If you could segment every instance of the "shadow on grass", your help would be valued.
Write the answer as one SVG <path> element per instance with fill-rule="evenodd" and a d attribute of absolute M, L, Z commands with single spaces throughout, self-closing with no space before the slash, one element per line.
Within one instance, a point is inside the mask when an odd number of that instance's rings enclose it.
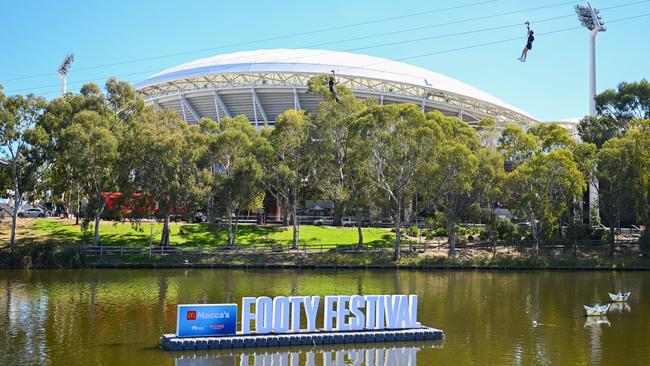
<path fill-rule="evenodd" d="M 105 246 L 157 246 L 160 242 L 162 226 L 160 223 L 118 223 L 102 222 L 99 234 L 101 244 Z M 227 226 L 212 224 L 171 224 L 170 229 L 170 245 L 181 247 L 223 247 L 227 245 L 228 230 Z M 240 225 L 237 231 L 236 245 L 242 249 L 263 249 L 280 252 L 287 249 L 291 244 L 291 238 L 284 235 L 277 236 L 288 229 L 269 226 L 245 225 Z M 35 235 L 30 240 L 34 242 L 41 242 L 46 241 L 67 244 L 81 244 L 84 237 L 80 226 L 75 226 L 68 222 L 59 222 L 51 220 L 42 220 L 34 223 L 32 229 Z M 300 240 L 300 247 L 321 248 L 325 251 L 334 250 L 356 250 L 356 243 L 339 244 L 338 248 L 327 235 L 330 233 L 325 232 L 316 236 L 308 234 Z M 364 242 L 364 249 L 379 249 L 394 246 L 394 234 L 386 232 L 378 239 Z M 94 229 L 91 224 L 85 236 L 86 244 L 92 244 Z M 323 242 L 331 244 L 320 244 Z"/>
<path fill-rule="evenodd" d="M 188 246 L 200 246 L 204 245 L 219 246 L 223 246 L 227 245 L 228 229 L 226 226 L 214 224 L 198 224 L 196 225 L 182 225 L 183 234 L 176 233 L 176 235 L 183 243 L 172 243 L 173 245 Z M 253 246 L 257 243 L 268 244 L 278 244 L 277 241 L 268 236 L 278 231 L 277 228 L 263 226 L 247 225 L 240 225 L 237 231 L 236 244 L 239 246 Z"/>

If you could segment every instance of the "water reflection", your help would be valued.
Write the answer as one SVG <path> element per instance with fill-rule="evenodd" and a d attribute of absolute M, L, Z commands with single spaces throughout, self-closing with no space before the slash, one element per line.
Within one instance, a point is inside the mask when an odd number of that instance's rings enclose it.
<path fill-rule="evenodd" d="M 611 328 L 611 324 L 607 317 L 608 316 L 590 316 L 588 317 L 587 317 L 584 324 L 584 328 L 595 327 L 599 327 L 605 325 Z"/>
<path fill-rule="evenodd" d="M 631 312 L 631 308 L 627 302 L 616 302 L 610 304 L 609 312 L 623 313 L 624 312 Z"/>
<path fill-rule="evenodd" d="M 421 345 L 410 344 L 406 346 L 380 347 L 372 347 L 360 345 L 351 347 L 347 345 L 314 347 L 300 347 L 288 349 L 271 349 L 230 351 L 207 351 L 203 354 L 191 353 L 175 354 L 175 366 L 198 366 L 209 365 L 232 366 L 296 366 L 300 365 L 311 366 L 321 365 L 326 366 L 352 365 L 357 366 L 388 366 L 392 365 L 409 366 L 417 365 L 417 353 L 424 348 L 442 348 L 442 342 L 430 343 L 423 341 Z"/>
<path fill-rule="evenodd" d="M 649 311 L 638 311 L 650 307 L 650 272 L 516 272 L 330 271 L 310 271 L 216 270 L 81 270 L 57 271 L 0 271 L 0 365 L 117 365 L 122 366 L 173 365 L 177 360 L 212 365 L 264 364 L 268 354 L 278 364 L 324 364 L 324 357 L 336 366 L 340 359 L 351 364 L 362 357 L 360 364 L 387 365 L 401 353 L 387 352 L 383 348 L 421 347 L 416 353 L 418 365 L 471 365 L 486 364 L 509 365 L 612 365 L 620 363 L 620 356 L 625 355 L 627 364 L 650 365 Z M 176 305 L 180 303 L 237 302 L 244 296 L 314 295 L 349 294 L 355 293 L 414 293 L 420 296 L 418 319 L 424 324 L 443 329 L 447 338 L 442 349 L 431 349 L 416 343 L 369 345 L 349 345 L 345 348 L 314 349 L 310 348 L 247 349 L 241 352 L 195 351 L 191 354 L 165 352 L 158 347 L 160 334 L 173 332 L 176 326 Z M 637 295 L 621 305 L 623 314 L 616 312 L 616 304 L 610 310 L 609 319 L 584 319 L 582 304 L 598 302 L 611 288 L 627 288 Z M 363 356 L 349 351 L 362 350 Z"/>

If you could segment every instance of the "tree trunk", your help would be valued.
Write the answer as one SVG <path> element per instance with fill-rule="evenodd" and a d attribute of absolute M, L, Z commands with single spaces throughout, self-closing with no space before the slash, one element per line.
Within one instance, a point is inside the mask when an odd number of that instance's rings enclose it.
<path fill-rule="evenodd" d="M 608 257 L 614 257 L 615 247 L 615 241 L 616 227 L 615 223 L 611 223 L 610 226 L 610 237 L 608 238 L 609 246 L 608 253 Z"/>
<path fill-rule="evenodd" d="M 297 208 L 297 207 L 294 202 L 293 209 L 292 219 L 293 223 L 293 238 L 292 249 L 296 249 L 298 248 L 299 236 L 298 221 L 296 212 Z"/>
<path fill-rule="evenodd" d="M 94 237 L 93 242 L 93 246 L 98 246 L 100 245 L 99 240 L 99 227 L 101 216 L 105 207 L 105 202 L 103 202 L 100 206 L 96 212 L 95 217 Z"/>
<path fill-rule="evenodd" d="M 292 249 L 298 249 L 298 243 L 299 239 L 297 211 L 298 207 L 297 208 L 298 190 L 298 182 L 295 178 L 293 184 L 292 200 L 291 204 L 292 206 L 292 210 L 293 232 L 293 238 Z"/>
<path fill-rule="evenodd" d="M 16 224 L 19 207 L 22 201 L 21 195 L 18 191 L 14 186 L 14 206 L 12 212 L 12 221 L 10 239 L 10 249 L 12 252 L 16 250 Z"/>
<path fill-rule="evenodd" d="M 80 209 L 80 189 L 78 185 L 77 190 L 77 210 L 76 214 L 75 225 L 79 225 Z"/>
<path fill-rule="evenodd" d="M 359 250 L 363 249 L 363 234 L 362 229 L 361 216 L 359 215 L 357 215 L 357 219 L 358 237 L 358 242 L 357 247 Z"/>
<path fill-rule="evenodd" d="M 448 236 L 450 249 L 449 250 L 449 256 L 451 257 L 455 257 L 456 247 L 456 242 L 455 225 L 454 223 L 450 223 L 447 227 Z"/>
<path fill-rule="evenodd" d="M 342 226 L 342 219 L 344 211 L 345 211 L 343 205 L 338 201 L 334 201 L 333 223 L 331 224 L 334 226 Z"/>
<path fill-rule="evenodd" d="M 289 210 L 283 207 L 282 206 L 281 211 L 282 221 L 283 225 L 288 226 L 289 224 Z"/>
<path fill-rule="evenodd" d="M 540 245 L 539 236 L 539 225 L 536 221 L 534 215 L 528 215 L 530 227 L 532 231 L 534 242 L 534 257 L 538 256 L 539 252 L 539 243 Z"/>
<path fill-rule="evenodd" d="M 232 214 L 231 212 L 228 216 L 228 213 L 226 213 L 227 217 L 228 229 L 228 236 L 227 243 L 228 247 L 232 247 L 233 245 L 233 229 Z"/>
<path fill-rule="evenodd" d="M 398 198 L 397 208 L 397 212 L 395 222 L 396 236 L 394 256 L 394 261 L 396 261 L 400 260 L 401 256 L 401 196 L 399 200 Z"/>
<path fill-rule="evenodd" d="M 161 240 L 161 246 L 168 246 L 169 244 L 170 231 L 169 226 L 169 221 L 170 215 L 168 211 L 165 215 L 163 225 L 162 235 Z"/>
<path fill-rule="evenodd" d="M 533 226 L 534 246 L 534 255 L 536 258 L 539 254 L 540 237 L 539 232 L 539 228 L 537 223 L 534 223 Z"/>
<path fill-rule="evenodd" d="M 232 246 L 235 246 L 236 244 L 236 240 L 238 228 L 239 216 L 237 215 L 235 219 L 235 226 L 233 234 L 232 242 Z"/>

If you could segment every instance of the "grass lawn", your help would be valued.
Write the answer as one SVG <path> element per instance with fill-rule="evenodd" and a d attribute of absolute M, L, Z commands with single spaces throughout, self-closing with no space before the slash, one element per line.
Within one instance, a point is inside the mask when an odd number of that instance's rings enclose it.
<path fill-rule="evenodd" d="M 137 224 L 102 221 L 100 225 L 100 240 L 103 245 L 148 245 L 151 241 L 155 246 L 160 240 L 162 224 L 148 222 Z M 198 224 L 172 223 L 170 241 L 172 245 L 185 245 L 189 246 L 210 245 L 224 245 L 227 240 L 227 228 L 220 228 L 210 224 Z M 81 242 L 83 235 L 79 226 L 74 225 L 74 220 L 47 219 L 37 219 L 25 230 L 34 241 L 49 241 L 66 243 Z M 355 245 L 358 241 L 357 228 L 325 227 L 309 226 L 300 226 L 300 241 L 301 245 L 330 247 L 337 244 L 342 245 Z M 283 246 L 291 243 L 293 234 L 291 228 L 262 227 L 253 225 L 240 225 L 237 234 L 237 244 L 242 245 L 274 245 Z M 393 244 L 395 234 L 385 229 L 375 228 L 363 228 L 364 244 L 379 247 Z M 93 229 L 92 224 L 87 233 L 87 242 L 92 241 Z M 182 227 L 185 234 L 178 233 Z"/>

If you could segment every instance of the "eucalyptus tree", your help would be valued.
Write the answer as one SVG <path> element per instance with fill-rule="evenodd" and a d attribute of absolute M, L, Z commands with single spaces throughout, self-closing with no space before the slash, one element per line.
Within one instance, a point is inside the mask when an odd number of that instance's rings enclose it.
<path fill-rule="evenodd" d="M 582 119 L 578 126 L 579 133 L 583 141 L 593 143 L 599 147 L 603 145 L 608 139 L 616 137 L 622 137 L 628 129 L 631 121 L 646 119 L 650 118 L 650 84 L 647 80 L 643 79 L 638 82 L 622 82 L 614 89 L 608 89 L 597 95 L 595 99 L 598 116 L 588 116 Z"/>
<path fill-rule="evenodd" d="M 263 182 L 263 170 L 256 154 L 256 147 L 263 143 L 260 134 L 244 115 L 231 118 L 224 118 L 218 124 L 213 121 L 202 121 L 204 131 L 210 126 L 212 136 L 208 153 L 210 162 L 215 171 L 212 176 L 212 195 L 216 209 L 226 220 L 228 227 L 228 246 L 235 246 L 239 217 L 239 211 L 259 204 L 264 195 Z M 236 216 L 233 224 L 233 212 Z"/>
<path fill-rule="evenodd" d="M 596 108 L 599 115 L 609 115 L 616 119 L 621 127 L 625 127 L 627 121 L 636 120 L 650 119 L 650 82 L 644 79 L 637 82 L 622 82 L 617 85 L 616 89 L 608 89 L 596 96 Z"/>
<path fill-rule="evenodd" d="M 605 142 L 598 152 L 597 159 L 598 168 L 597 172 L 597 176 L 600 181 L 598 195 L 600 203 L 600 208 L 607 218 L 610 230 L 608 255 L 613 257 L 615 249 L 615 241 L 616 229 L 620 224 L 621 209 L 624 207 L 624 203 L 631 189 L 634 185 L 634 176 L 638 167 L 633 166 L 634 161 L 631 155 L 634 149 L 630 140 L 625 138 L 612 138 Z"/>
<path fill-rule="evenodd" d="M 540 148 L 540 141 L 536 136 L 529 134 L 520 127 L 513 124 L 509 124 L 502 130 L 499 142 L 498 151 L 502 153 L 506 162 L 509 162 L 514 167 L 528 160 L 538 152 Z"/>
<path fill-rule="evenodd" d="M 402 218 L 405 202 L 411 198 L 418 176 L 428 161 L 435 146 L 435 142 L 441 137 L 441 133 L 434 123 L 426 119 L 424 115 L 419 108 L 411 104 L 404 105 L 370 106 L 355 122 L 358 129 L 360 138 L 364 140 L 363 149 L 369 160 L 365 167 L 370 180 L 376 188 L 380 192 L 386 197 L 395 219 L 396 240 L 394 250 L 394 260 L 399 260 L 401 255 L 401 234 Z"/>
<path fill-rule="evenodd" d="M 485 118 L 478 121 L 476 128 L 477 133 L 479 134 L 480 140 L 482 146 L 488 148 L 493 151 L 496 151 L 498 143 L 499 134 L 499 130 L 495 120 L 490 118 Z"/>
<path fill-rule="evenodd" d="M 538 138 L 541 151 L 548 152 L 556 149 L 568 147 L 574 145 L 575 141 L 570 134 L 567 129 L 556 123 L 540 123 L 528 129 L 528 134 L 532 135 Z"/>
<path fill-rule="evenodd" d="M 430 155 L 430 162 L 424 169 L 423 182 L 422 186 L 425 199 L 430 201 L 437 213 L 438 218 L 446 227 L 450 245 L 449 256 L 455 255 L 457 237 L 456 230 L 463 216 L 469 216 L 471 209 L 482 204 L 489 208 L 493 207 L 492 201 L 496 198 L 503 174 L 503 161 L 498 154 L 483 146 L 480 136 L 475 129 L 468 124 L 454 117 L 446 117 L 437 112 L 427 114 L 427 118 L 433 121 L 443 132 L 443 138 L 439 140 L 437 148 L 434 153 Z"/>
<path fill-rule="evenodd" d="M 473 182 L 477 179 L 478 159 L 466 145 L 452 140 L 443 141 L 438 150 L 426 177 L 429 193 L 432 197 L 434 206 L 438 214 L 438 219 L 446 226 L 450 246 L 448 255 L 454 257 L 456 248 L 456 230 L 459 223 L 461 214 L 476 202 L 477 198 L 473 193 L 474 189 Z"/>
<path fill-rule="evenodd" d="M 165 246 L 169 245 L 170 230 L 169 225 L 171 213 L 183 210 L 190 212 L 198 207 L 202 203 L 209 193 L 209 174 L 206 170 L 207 166 L 201 166 L 200 162 L 207 149 L 206 139 L 199 126 L 185 124 L 173 110 L 154 111 L 149 108 L 140 119 L 138 133 L 135 137 L 139 147 L 139 152 L 134 155 L 141 157 L 136 160 L 133 180 L 137 191 L 149 202 L 155 205 L 158 215 L 163 221 L 163 226 L 160 245 Z"/>
<path fill-rule="evenodd" d="M 121 161 L 119 151 L 121 127 L 112 114 L 101 114 L 94 111 L 86 110 L 75 114 L 70 125 L 63 129 L 59 140 L 61 154 L 56 161 L 69 169 L 71 175 L 77 179 L 81 190 L 90 197 L 89 206 L 93 211 L 94 221 L 94 234 L 93 245 L 99 245 L 99 223 L 107 204 L 108 195 L 117 191 L 118 176 L 114 173 Z"/>
<path fill-rule="evenodd" d="M 132 135 L 136 133 L 144 105 L 142 100 L 128 83 L 111 79 L 105 84 L 106 94 L 102 93 L 96 85 L 89 84 L 82 87 L 80 98 L 70 97 L 69 102 L 59 100 L 60 106 L 51 108 L 47 121 L 48 130 L 53 131 L 50 141 L 51 157 L 57 171 L 62 173 L 58 176 L 65 180 L 71 179 L 76 181 L 78 189 L 83 195 L 89 198 L 89 208 L 94 220 L 94 232 L 93 245 L 99 245 L 99 223 L 108 203 L 108 199 L 116 192 L 122 193 L 122 200 L 127 200 L 133 189 L 130 185 L 135 183 L 133 179 L 136 163 L 134 156 L 134 147 Z"/>
<path fill-rule="evenodd" d="M 349 89 L 338 85 L 339 103 L 331 98 L 329 90 L 324 82 L 323 77 L 316 77 L 309 81 L 309 92 L 323 96 L 324 100 L 319 104 L 317 113 L 314 119 L 308 142 L 308 151 L 318 163 L 312 165 L 312 174 L 315 187 L 334 203 L 334 216 L 333 225 L 340 226 L 342 217 L 350 211 L 359 214 L 361 207 L 356 207 L 360 202 L 353 195 L 353 191 L 357 191 L 361 188 L 355 185 L 359 180 L 357 165 L 362 163 L 362 157 L 358 156 L 353 157 L 356 143 L 363 143 L 357 137 L 353 122 L 356 117 L 366 108 L 367 103 L 359 100 L 353 96 Z"/>
<path fill-rule="evenodd" d="M 630 153 L 628 157 L 631 161 L 630 165 L 634 167 L 634 171 L 631 188 L 629 192 L 636 204 L 636 211 L 644 226 L 644 231 L 641 238 L 641 247 L 645 256 L 650 256 L 650 120 L 633 121 L 623 139 L 628 141 L 630 148 Z"/>
<path fill-rule="evenodd" d="M 81 192 L 78 178 L 73 175 L 72 167 L 65 164 L 59 159 L 65 152 L 60 143 L 61 134 L 72 122 L 73 117 L 78 113 L 85 110 L 91 110 L 101 114 L 108 113 L 105 98 L 97 84 L 91 83 L 82 86 L 79 94 L 73 93 L 67 93 L 62 97 L 53 99 L 48 103 L 41 121 L 41 125 L 48 134 L 49 142 L 47 149 L 47 158 L 51 168 L 46 173 L 43 179 L 43 187 L 51 192 L 54 197 L 62 196 L 62 203 L 69 210 L 73 196 L 76 203 L 76 224 L 79 224 L 80 204 L 80 198 Z"/>
<path fill-rule="evenodd" d="M 526 218 L 532 230 L 534 241 L 534 253 L 538 256 L 540 243 L 545 238 L 550 237 L 559 222 L 559 218 L 569 209 L 567 203 L 579 197 L 586 187 L 582 174 L 574 161 L 571 151 L 567 149 L 559 149 L 544 153 L 540 153 L 534 156 L 529 160 L 518 165 L 506 178 L 507 189 L 509 190 L 509 203 L 515 214 L 520 217 Z"/>
<path fill-rule="evenodd" d="M 0 85 L 0 156 L 5 162 L 10 173 L 10 186 L 12 190 L 13 202 L 10 241 L 11 251 L 16 249 L 16 220 L 19 208 L 23 203 L 27 195 L 35 190 L 40 178 L 46 169 L 45 162 L 45 151 L 47 144 L 47 135 L 40 123 L 46 103 L 44 99 L 30 94 L 26 96 L 17 95 L 8 97 L 4 95 Z"/>
<path fill-rule="evenodd" d="M 266 137 L 266 142 L 256 148 L 265 171 L 264 185 L 290 214 L 293 228 L 293 234 L 292 247 L 297 250 L 299 241 L 298 212 L 299 201 L 302 193 L 309 182 L 310 165 L 309 156 L 311 156 L 307 151 L 311 122 L 307 113 L 303 111 L 289 110 L 276 117 L 275 129 L 262 131 L 262 136 Z"/>

